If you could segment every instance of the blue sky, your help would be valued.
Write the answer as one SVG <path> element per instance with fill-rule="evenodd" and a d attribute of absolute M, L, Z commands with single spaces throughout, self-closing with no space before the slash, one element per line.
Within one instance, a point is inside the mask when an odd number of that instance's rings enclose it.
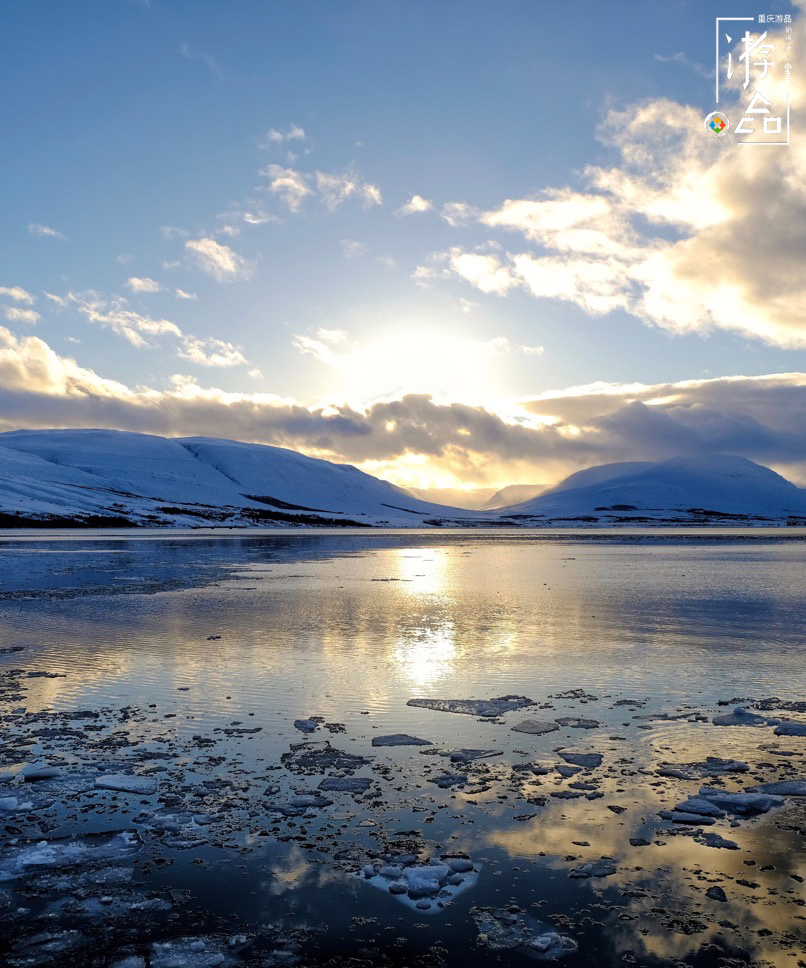
<path fill-rule="evenodd" d="M 765 394 L 796 391 L 789 417 L 800 419 L 806 308 L 799 280 L 741 291 L 750 275 L 773 276 L 803 256 L 803 229 L 781 224 L 781 211 L 801 212 L 801 150 L 795 145 L 749 152 L 715 147 L 698 120 L 712 109 L 714 16 L 758 16 L 757 5 L 690 2 L 575 3 L 382 0 L 172 2 L 168 0 L 62 3 L 10 0 L 3 9 L 2 108 L 9 149 L 2 154 L 4 211 L 0 232 L 8 397 L 0 401 L 2 427 L 99 424 L 173 434 L 208 432 L 291 446 L 419 485 L 497 483 L 548 477 L 599 460 L 744 446 L 735 420 L 754 421 L 745 454 L 799 472 L 798 440 Z M 661 449 L 606 419 L 637 403 L 677 422 Z M 738 243 L 770 208 L 768 234 L 787 241 L 785 253 L 750 254 Z M 749 315 L 712 307 L 698 271 L 711 261 L 716 284 Z M 722 436 L 702 436 L 704 396 Z M 402 404 L 412 394 L 430 394 L 434 412 Z M 752 377 L 743 396 L 721 378 Z M 775 12 L 790 13 L 799 30 L 799 9 L 783 2 Z M 700 214 L 712 205 L 724 214 L 710 222 Z M 651 264 L 635 253 L 662 250 Z M 614 414 L 601 406 L 603 383 Z"/>

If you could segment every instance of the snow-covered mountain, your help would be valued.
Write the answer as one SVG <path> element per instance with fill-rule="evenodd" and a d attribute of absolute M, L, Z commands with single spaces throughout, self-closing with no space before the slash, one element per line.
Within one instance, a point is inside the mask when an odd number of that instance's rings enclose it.
<path fill-rule="evenodd" d="M 524 502 L 532 499 L 545 490 L 545 485 L 535 484 L 517 484 L 506 486 L 497 491 L 489 497 L 487 501 L 480 506 L 480 510 L 497 510 L 510 507 L 515 504 Z"/>
<path fill-rule="evenodd" d="M 455 507 L 473 511 L 482 509 L 497 490 L 494 488 L 474 488 L 470 489 L 450 488 L 422 488 L 407 486 L 405 490 L 420 500 L 447 506 Z M 526 495 L 518 500 L 526 499 Z M 510 500 L 510 504 L 515 502 Z"/>
<path fill-rule="evenodd" d="M 573 474 L 557 486 L 530 500 L 506 509 L 505 514 L 540 518 L 558 523 L 595 522 L 600 524 L 651 521 L 695 522 L 699 521 L 781 519 L 806 517 L 806 492 L 770 469 L 738 456 L 714 455 L 700 458 L 680 458 L 659 462 L 629 462 L 597 466 Z"/>
<path fill-rule="evenodd" d="M 515 524 L 541 526 L 587 524 L 786 521 L 806 520 L 806 493 L 774 472 L 743 458 L 719 455 L 706 458 L 603 465 L 575 473 L 559 485 L 527 501 L 494 510 L 470 511 L 421 500 L 410 492 L 352 467 L 308 457 L 284 448 L 202 437 L 177 439 L 109 430 L 47 430 L 0 433 L 0 526 L 41 523 L 68 524 L 180 526 L 203 525 L 359 525 L 392 526 Z M 518 485 L 503 489 L 500 495 L 521 495 Z"/>
<path fill-rule="evenodd" d="M 212 438 L 171 439 L 136 433 L 107 430 L 47 430 L 0 433 L 0 514 L 13 518 L 86 520 L 97 524 L 100 517 L 146 525 L 358 523 L 409 526 L 469 513 L 418 500 L 404 490 L 352 467 L 308 457 L 287 449 Z"/>

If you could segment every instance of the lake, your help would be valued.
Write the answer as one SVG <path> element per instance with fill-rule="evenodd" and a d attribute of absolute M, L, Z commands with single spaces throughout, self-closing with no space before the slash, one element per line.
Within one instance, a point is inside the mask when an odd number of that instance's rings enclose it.
<path fill-rule="evenodd" d="M 806 530 L 783 528 L 535 532 L 530 530 L 372 531 L 0 532 L 0 712 L 3 724 L 0 781 L 0 955 L 11 965 L 113 965 L 119 968 L 224 965 L 521 965 L 537 959 L 569 967 L 801 965 L 806 942 L 806 662 Z"/>

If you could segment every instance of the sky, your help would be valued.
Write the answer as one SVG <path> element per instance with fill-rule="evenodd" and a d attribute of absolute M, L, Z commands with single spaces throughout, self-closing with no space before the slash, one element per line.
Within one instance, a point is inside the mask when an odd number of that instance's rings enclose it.
<path fill-rule="evenodd" d="M 365 469 L 402 485 L 468 488 L 551 482 L 592 464 L 724 452 L 742 454 L 806 484 L 806 144 L 801 133 L 799 57 L 806 52 L 803 5 L 782 1 L 769 10 L 737 0 L 621 0 L 559 4 L 527 0 L 6 0 L 2 9 L 2 218 L 0 222 L 0 428 L 107 427 L 173 436 L 209 435 L 279 445 Z M 715 105 L 715 17 L 753 17 L 749 29 L 775 45 L 767 78 L 743 90 L 741 70 L 722 82 L 720 106 L 736 125 L 755 86 L 776 104 L 784 102 L 784 25 L 758 26 L 760 11 L 792 19 L 791 144 L 749 147 L 708 133 L 702 121 Z M 739 63 L 739 24 L 721 52 Z"/>

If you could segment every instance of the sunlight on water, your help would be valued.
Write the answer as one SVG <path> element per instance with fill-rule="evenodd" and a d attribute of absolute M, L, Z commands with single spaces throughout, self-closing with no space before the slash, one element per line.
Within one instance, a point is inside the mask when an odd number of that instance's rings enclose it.
<path fill-rule="evenodd" d="M 5 769 L 0 796 L 33 795 L 32 812 L 9 814 L 12 839 L 38 842 L 124 829 L 143 833 L 134 873 L 151 891 L 186 890 L 207 931 L 236 910 L 249 926 L 277 922 L 311 953 L 311 965 L 398 937 L 408 965 L 519 964 L 524 954 L 514 947 L 484 948 L 477 925 L 507 904 L 518 906 L 517 924 L 556 925 L 577 947 L 562 956 L 566 965 L 621 965 L 626 954 L 647 965 L 718 966 L 725 952 L 793 966 L 801 925 L 804 801 L 794 798 L 759 818 L 727 817 L 692 829 L 659 816 L 713 782 L 733 790 L 772 780 L 806 778 L 806 738 L 776 735 L 772 728 L 717 727 L 712 720 L 740 703 L 776 719 L 804 720 L 804 543 L 770 536 L 601 540 L 590 534 L 549 540 L 537 535 L 412 534 L 279 534 L 241 537 L 23 536 L 0 540 L 0 648 L 4 677 Z M 458 895 L 443 894 L 444 911 L 426 920 L 359 873 L 370 860 L 412 851 L 420 858 L 467 855 L 475 870 Z M 463 700 L 525 695 L 534 704 L 500 716 L 460 715 L 407 704 L 410 699 Z M 103 770 L 154 776 L 161 793 L 151 796 L 92 791 Z M 362 763 L 312 771 L 294 766 L 295 745 L 317 749 L 323 740 Z M 372 784 L 367 793 L 328 792 L 326 806 L 273 808 L 358 775 Z M 0 900 L 28 882 L 46 899 L 85 884 L 53 881 L 48 872 L 0 884 Z M 21 772 L 41 762 L 59 764 L 66 778 L 21 785 Z M 698 771 L 710 756 L 747 764 L 744 773 L 712 776 Z M 203 826 L 172 820 L 171 834 L 159 827 L 161 815 L 183 810 L 211 816 Z M 377 747 L 372 739 L 402 732 L 430 746 Z M 573 879 L 570 871 L 605 858 L 614 868 L 600 877 Z M 600 766 L 568 766 L 564 753 L 601 755 Z M 0 859 L 0 878 L 18 862 L 8 835 Z M 438 752 L 482 750 L 490 757 L 454 762 Z M 524 719 L 550 725 L 547 734 L 512 731 Z M 703 830 L 738 845 L 735 850 L 708 846 Z M 726 901 L 710 901 L 705 890 L 723 885 Z M 166 931 L 156 914 L 140 930 Z M 124 890 L 103 889 L 131 904 Z"/>

